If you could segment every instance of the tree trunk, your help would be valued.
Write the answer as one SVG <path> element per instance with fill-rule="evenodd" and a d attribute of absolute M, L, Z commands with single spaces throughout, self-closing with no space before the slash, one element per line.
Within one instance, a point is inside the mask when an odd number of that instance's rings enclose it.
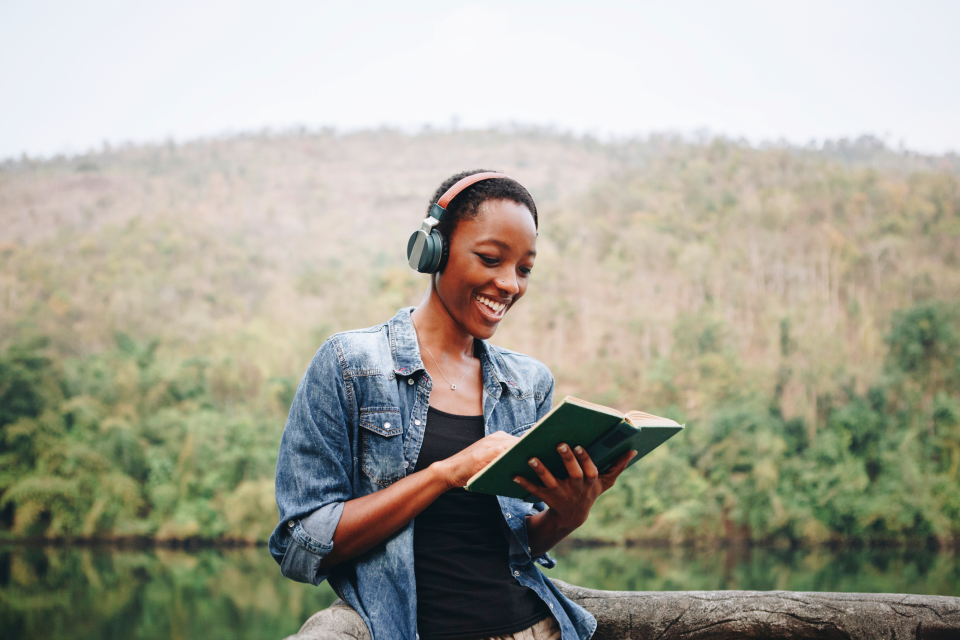
<path fill-rule="evenodd" d="M 960 638 L 960 598 L 940 596 L 772 591 L 644 592 L 621 592 L 586 589 L 554 580 L 555 584 L 570 598 L 591 612 L 598 619 L 598 629 L 592 640 L 645 640 L 650 639 L 719 640 L 749 638 L 803 639 L 895 639 L 942 640 Z"/>
<path fill-rule="evenodd" d="M 957 640 L 960 636 L 960 598 L 940 596 L 770 591 L 739 591 L 621 592 L 586 589 L 554 580 L 554 584 L 566 595 L 592 613 L 598 621 L 598 628 L 592 640 L 722 640 L 758 638 L 772 639 L 887 640 Z M 312 616 L 298 633 L 286 640 L 371 640 L 361 617 L 347 605 L 339 601 Z"/>

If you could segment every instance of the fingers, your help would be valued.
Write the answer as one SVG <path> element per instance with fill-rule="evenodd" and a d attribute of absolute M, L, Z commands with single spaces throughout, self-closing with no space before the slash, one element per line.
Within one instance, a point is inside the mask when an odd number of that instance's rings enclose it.
<path fill-rule="evenodd" d="M 570 447 L 566 443 L 562 443 L 557 446 L 558 451 L 567 471 L 569 478 L 578 480 L 583 478 L 583 470 L 581 466 Z"/>
<path fill-rule="evenodd" d="M 488 464 L 507 449 L 507 447 L 500 445 L 487 448 L 481 451 L 478 455 L 478 461 L 484 466 Z"/>
<path fill-rule="evenodd" d="M 598 477 L 599 471 L 584 448 L 580 446 L 576 446 L 573 450 L 575 456 L 583 470 L 583 474 L 586 479 L 592 480 Z"/>
<path fill-rule="evenodd" d="M 522 488 L 542 501 L 545 499 L 541 494 L 542 487 L 540 487 L 522 476 L 515 476 L 514 481 L 518 483 Z"/>
<path fill-rule="evenodd" d="M 618 477 L 626 468 L 631 459 L 637 455 L 637 451 L 633 450 L 622 453 L 613 464 L 608 471 L 601 475 L 604 485 L 608 488 L 613 485 Z"/>
<path fill-rule="evenodd" d="M 558 482 L 550 471 L 535 457 L 529 459 L 528 463 L 530 466 L 538 476 L 546 489 L 553 489 L 558 486 Z"/>
<path fill-rule="evenodd" d="M 498 431 L 484 437 L 485 440 L 497 441 L 501 441 L 511 444 L 516 441 L 520 438 L 517 436 L 511 435 L 501 431 Z"/>

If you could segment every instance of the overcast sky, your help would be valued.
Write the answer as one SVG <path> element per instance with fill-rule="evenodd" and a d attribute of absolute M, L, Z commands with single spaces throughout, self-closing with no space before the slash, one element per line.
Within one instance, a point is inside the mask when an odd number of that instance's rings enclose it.
<path fill-rule="evenodd" d="M 874 133 L 892 146 L 937 153 L 960 148 L 960 1 L 911 2 L 677 2 L 372 2 L 270 1 L 61 2 L 0 0 L 0 157 L 82 152 L 109 143 L 178 140 L 249 130 L 331 126 L 344 130 L 385 125 L 415 129 L 423 125 L 472 127 L 511 123 L 550 125 L 563 130 L 609 135 L 708 131 L 758 142 L 784 138 L 797 144 Z"/>

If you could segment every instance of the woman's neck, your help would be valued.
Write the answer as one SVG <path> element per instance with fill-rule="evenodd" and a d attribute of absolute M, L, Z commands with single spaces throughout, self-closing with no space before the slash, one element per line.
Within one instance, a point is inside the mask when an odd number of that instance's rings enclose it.
<path fill-rule="evenodd" d="M 418 331 L 418 337 L 422 345 L 426 345 L 438 359 L 461 359 L 465 357 L 473 358 L 474 338 L 456 321 L 443 304 L 439 297 L 431 287 L 427 292 L 423 300 L 412 313 L 413 320 Z"/>

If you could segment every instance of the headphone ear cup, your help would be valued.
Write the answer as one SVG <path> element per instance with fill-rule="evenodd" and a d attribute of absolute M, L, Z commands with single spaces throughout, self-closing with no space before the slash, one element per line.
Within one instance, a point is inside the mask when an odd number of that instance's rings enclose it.
<path fill-rule="evenodd" d="M 449 243 L 443 235 L 438 231 L 434 230 L 434 232 L 438 237 L 441 247 L 441 257 L 438 265 L 436 271 L 439 272 L 443 271 L 448 260 L 450 248 Z"/>
<path fill-rule="evenodd" d="M 446 244 L 443 240 L 443 236 L 437 230 L 432 230 L 430 234 L 426 235 L 421 229 L 413 233 L 408 241 L 407 252 L 408 261 L 409 260 L 417 240 L 420 234 L 425 235 L 422 249 L 416 270 L 421 273 L 434 273 L 439 269 L 444 257 L 444 252 Z"/>

